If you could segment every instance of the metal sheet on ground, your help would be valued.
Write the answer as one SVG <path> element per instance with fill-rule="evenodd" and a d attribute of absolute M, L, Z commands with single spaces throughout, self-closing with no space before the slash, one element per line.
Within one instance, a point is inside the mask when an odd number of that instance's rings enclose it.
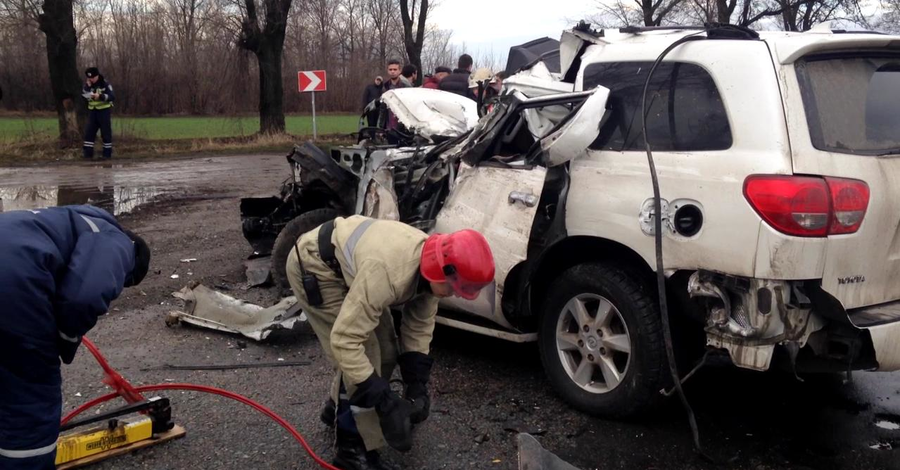
<path fill-rule="evenodd" d="M 520 433 L 517 438 L 519 453 L 519 470 L 580 470 L 561 459 L 552 453 L 543 448 L 535 438 L 528 434 Z"/>
<path fill-rule="evenodd" d="M 273 306 L 266 308 L 240 300 L 210 289 L 201 284 L 193 288 L 187 287 L 171 295 L 185 302 L 184 311 L 174 311 L 170 313 L 170 318 L 205 328 L 240 334 L 258 341 L 265 339 L 275 329 L 291 329 L 298 321 L 305 322 L 307 317 L 302 313 L 293 296 L 285 298 Z"/>

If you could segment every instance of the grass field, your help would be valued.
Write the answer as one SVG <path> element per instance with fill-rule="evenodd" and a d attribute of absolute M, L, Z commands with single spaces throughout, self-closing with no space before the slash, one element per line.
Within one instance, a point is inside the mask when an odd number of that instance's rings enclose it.
<path fill-rule="evenodd" d="M 257 132 L 259 128 L 259 117 L 155 117 L 151 118 L 119 117 L 113 116 L 114 140 L 118 137 L 127 136 L 151 140 L 192 139 L 248 136 Z M 56 135 L 58 123 L 56 117 L 0 117 L 0 142 L 11 142 L 19 140 L 38 140 L 50 138 Z M 317 116 L 317 131 L 319 135 L 354 133 L 358 126 L 358 115 L 331 114 Z M 312 121 L 310 116 L 286 116 L 286 129 L 288 133 L 299 136 L 312 135 Z M 101 140 L 98 132 L 97 141 Z"/>

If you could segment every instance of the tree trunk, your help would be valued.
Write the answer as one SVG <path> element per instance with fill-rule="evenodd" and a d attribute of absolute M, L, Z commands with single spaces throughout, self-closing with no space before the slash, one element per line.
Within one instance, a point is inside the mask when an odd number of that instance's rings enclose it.
<path fill-rule="evenodd" d="M 404 31 L 404 44 L 410 63 L 416 67 L 418 71 L 416 82 L 413 86 L 421 86 L 424 76 L 421 57 L 424 41 L 424 36 L 429 5 L 429 0 L 419 0 L 418 18 L 414 19 L 410 13 L 409 0 L 401 0 L 400 4 L 401 8 L 401 15 Z M 415 37 L 413 34 L 414 21 L 416 25 Z M 418 0 L 413 0 L 414 4 Z"/>
<path fill-rule="evenodd" d="M 246 10 L 238 43 L 241 48 L 254 52 L 258 61 L 260 85 L 259 111 L 260 115 L 260 134 L 276 134 L 285 132 L 285 122 L 283 105 L 282 61 L 287 22 L 292 0 L 265 0 L 265 25 L 260 27 L 255 0 L 245 0 Z"/>
<path fill-rule="evenodd" d="M 74 25 L 73 5 L 72 0 L 44 0 L 39 21 L 40 28 L 46 36 L 47 55 L 51 85 L 59 121 L 59 141 L 64 146 L 77 145 L 81 140 L 82 130 L 86 121 L 87 111 L 86 102 L 81 96 L 82 84 L 77 65 L 77 37 Z"/>
<path fill-rule="evenodd" d="M 263 41 L 257 54 L 259 73 L 259 94 L 260 134 L 276 134 L 285 132 L 285 120 L 283 108 L 283 95 L 282 68 L 283 48 L 268 41 Z"/>

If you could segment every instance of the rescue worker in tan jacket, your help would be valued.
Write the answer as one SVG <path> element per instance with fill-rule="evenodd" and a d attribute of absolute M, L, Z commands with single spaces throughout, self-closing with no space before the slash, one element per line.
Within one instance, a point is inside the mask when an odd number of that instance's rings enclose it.
<path fill-rule="evenodd" d="M 411 449 L 411 428 L 427 418 L 430 406 L 427 387 L 433 362 L 429 354 L 439 298 L 453 296 L 473 299 L 494 279 L 494 262 L 488 243 L 480 233 L 470 230 L 428 236 L 424 232 L 400 222 L 352 216 L 336 219 L 300 236 L 287 260 L 286 271 L 291 286 L 325 352 L 336 368 L 330 401 L 322 415 L 323 421 L 336 426 L 336 451 L 334 466 L 347 470 L 377 470 L 387 468 L 376 451 L 387 444 L 401 452 Z M 398 364 L 405 387 L 404 397 L 390 389 L 389 379 Z M 392 307 L 401 311 L 399 342 L 391 312 Z"/>

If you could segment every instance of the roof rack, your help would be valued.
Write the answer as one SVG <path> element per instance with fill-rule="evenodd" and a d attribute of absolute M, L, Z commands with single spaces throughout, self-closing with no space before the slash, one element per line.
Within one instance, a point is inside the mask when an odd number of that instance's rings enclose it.
<path fill-rule="evenodd" d="M 642 32 L 661 31 L 686 30 L 703 30 L 708 29 L 704 26 L 626 26 L 628 27 L 619 28 L 619 33 L 630 34 L 637 34 Z"/>
<path fill-rule="evenodd" d="M 833 29 L 830 31 L 834 34 L 865 34 L 884 35 L 888 34 L 883 32 L 878 31 L 866 30 L 849 30 L 837 29 Z"/>

